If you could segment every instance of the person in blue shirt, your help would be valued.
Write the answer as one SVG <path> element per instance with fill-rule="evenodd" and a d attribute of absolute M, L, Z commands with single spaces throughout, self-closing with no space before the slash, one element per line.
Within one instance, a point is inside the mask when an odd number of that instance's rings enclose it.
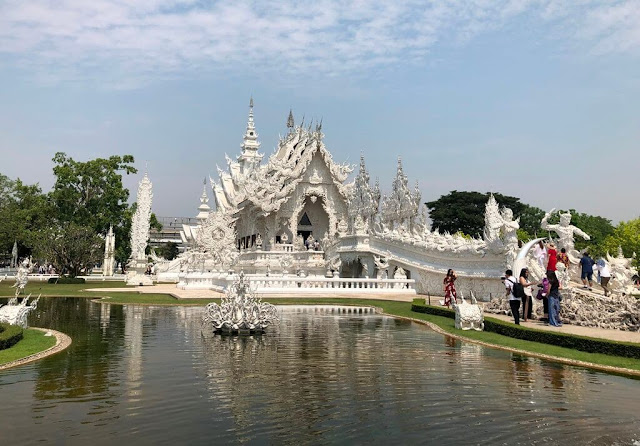
<path fill-rule="evenodd" d="M 594 260 L 590 257 L 588 252 L 585 251 L 580 261 L 581 269 L 581 279 L 583 283 L 583 288 L 587 289 L 592 290 L 593 270 L 593 265 L 595 264 Z"/>

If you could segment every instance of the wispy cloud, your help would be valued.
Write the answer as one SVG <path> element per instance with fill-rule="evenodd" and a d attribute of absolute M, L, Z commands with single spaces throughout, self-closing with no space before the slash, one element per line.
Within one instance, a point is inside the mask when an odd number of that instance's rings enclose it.
<path fill-rule="evenodd" d="M 207 72 L 266 70 L 297 75 L 319 74 L 327 76 L 359 73 L 404 62 L 422 62 L 437 45 L 462 44 L 485 32 L 499 30 L 511 21 L 525 16 L 540 28 L 540 34 L 545 35 L 544 28 L 552 27 L 562 39 L 571 39 L 598 53 L 623 52 L 637 54 L 640 50 L 640 0 L 599 1 L 591 0 L 411 0 L 402 2 L 363 0 L 322 0 L 312 1 L 284 0 L 277 2 L 176 0 L 59 0 L 6 0 L 0 3 L 0 53 L 4 64 L 16 65 L 46 80 L 103 79 L 126 83 L 132 80 L 180 77 L 196 77 Z"/>

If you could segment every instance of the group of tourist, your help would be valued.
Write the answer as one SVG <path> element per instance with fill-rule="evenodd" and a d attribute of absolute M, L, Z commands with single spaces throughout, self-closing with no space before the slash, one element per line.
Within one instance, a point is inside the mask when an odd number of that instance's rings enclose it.
<path fill-rule="evenodd" d="M 555 271 L 547 270 L 546 276 L 542 281 L 538 282 L 530 281 L 528 268 L 522 268 L 518 279 L 514 279 L 512 270 L 506 270 L 504 280 L 506 292 L 515 324 L 520 325 L 520 308 L 522 303 L 522 318 L 524 322 L 532 318 L 533 298 L 533 286 L 539 287 L 536 298 L 542 301 L 544 316 L 541 320 L 553 326 L 562 326 L 559 316 L 562 297 L 560 290 L 561 286 Z"/>

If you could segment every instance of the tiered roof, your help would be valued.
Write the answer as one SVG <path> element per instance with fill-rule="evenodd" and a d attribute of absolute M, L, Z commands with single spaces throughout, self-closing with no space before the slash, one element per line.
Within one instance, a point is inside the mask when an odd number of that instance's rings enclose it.
<path fill-rule="evenodd" d="M 323 143 L 322 123 L 315 126 L 294 125 L 292 112 L 287 121 L 288 132 L 286 136 L 280 139 L 277 150 L 270 156 L 266 165 L 256 164 L 247 168 L 227 158 L 228 170 L 224 171 L 218 167 L 219 182 L 212 181 L 216 206 L 226 210 L 236 210 L 242 207 L 253 206 L 265 215 L 277 211 L 286 202 L 303 178 L 305 173 L 315 154 L 319 154 L 330 172 L 333 182 L 346 201 L 349 194 L 349 186 L 343 183 L 353 169 L 350 165 L 336 163 Z"/>

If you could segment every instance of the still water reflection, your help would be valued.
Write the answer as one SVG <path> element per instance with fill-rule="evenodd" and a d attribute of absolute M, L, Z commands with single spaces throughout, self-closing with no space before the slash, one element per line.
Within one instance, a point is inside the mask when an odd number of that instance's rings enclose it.
<path fill-rule="evenodd" d="M 283 313 L 281 323 L 262 337 L 203 337 L 200 330 L 201 309 L 97 305 L 81 299 L 43 299 L 31 323 L 60 330 L 73 337 L 73 345 L 65 352 L 39 362 L 0 373 L 0 444 L 113 444 L 215 443 L 280 444 L 384 444 L 388 443 L 475 444 L 632 444 L 640 438 L 640 381 L 562 365 L 459 342 L 433 332 L 420 325 L 379 316 L 360 317 Z"/>

